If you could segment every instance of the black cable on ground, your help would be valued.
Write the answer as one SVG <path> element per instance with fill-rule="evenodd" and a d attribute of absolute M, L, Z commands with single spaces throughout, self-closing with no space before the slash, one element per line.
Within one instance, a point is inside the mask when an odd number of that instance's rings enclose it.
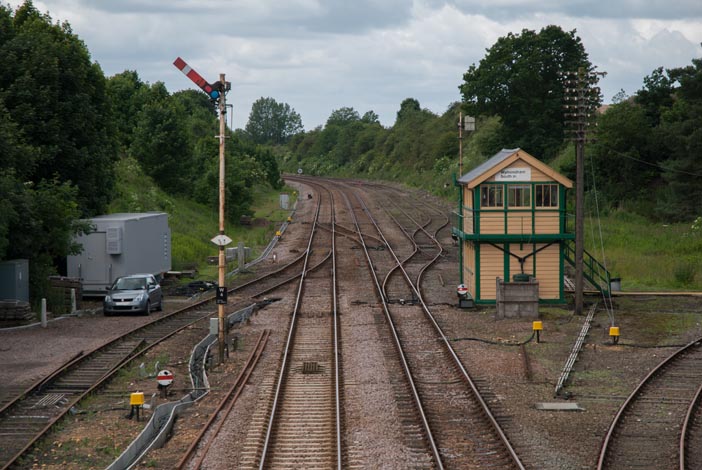
<path fill-rule="evenodd" d="M 470 337 L 456 338 L 449 340 L 453 342 L 462 341 L 474 341 L 497 345 L 506 346 L 520 346 L 528 343 L 532 341 L 536 335 L 535 330 L 530 337 L 526 340 L 522 342 L 516 343 L 510 343 L 490 340 L 479 338 Z"/>

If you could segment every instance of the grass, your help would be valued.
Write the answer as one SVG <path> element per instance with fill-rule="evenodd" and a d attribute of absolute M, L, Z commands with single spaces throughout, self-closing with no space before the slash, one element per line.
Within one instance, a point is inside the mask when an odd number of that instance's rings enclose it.
<path fill-rule="evenodd" d="M 218 207 L 209 207 L 185 198 L 168 195 L 159 189 L 149 177 L 143 174 L 135 160 L 126 157 L 117 164 L 117 194 L 109 209 L 110 213 L 125 212 L 163 211 L 169 213 L 169 226 L 171 230 L 171 249 L 172 266 L 174 270 L 197 269 L 200 278 L 217 279 L 217 266 L 207 265 L 207 257 L 218 255 L 218 248 L 210 240 L 219 232 L 219 220 Z M 270 222 L 261 226 L 244 226 L 225 221 L 225 233 L 233 240 L 232 247 L 240 241 L 252 248 L 253 256 L 257 256 L 268 243 L 277 229 L 288 216 L 289 212 L 279 208 L 279 193 L 284 192 L 292 195 L 293 191 L 289 186 L 278 191 L 262 185 L 254 188 L 254 218 L 264 218 Z M 289 203 L 294 202 L 294 195 Z"/>
<path fill-rule="evenodd" d="M 629 341 L 639 344 L 661 346 L 675 344 L 685 344 L 691 336 L 699 337 L 702 332 L 702 315 L 699 305 L 699 300 L 691 297 L 657 297 L 644 299 L 628 298 L 616 298 L 616 313 L 617 323 L 621 325 L 623 333 L 629 337 Z M 635 338 L 630 337 L 632 330 L 636 332 Z"/>
<path fill-rule="evenodd" d="M 601 262 L 605 259 L 606 265 L 612 276 L 622 278 L 622 290 L 702 290 L 702 260 L 699 255 L 702 251 L 702 234 L 688 223 L 672 224 L 655 223 L 628 213 L 618 212 L 601 218 L 599 225 L 602 231 L 602 245 L 600 245 L 598 222 L 592 219 L 587 220 L 585 229 L 586 249 Z M 605 249 L 603 259 L 601 246 Z"/>

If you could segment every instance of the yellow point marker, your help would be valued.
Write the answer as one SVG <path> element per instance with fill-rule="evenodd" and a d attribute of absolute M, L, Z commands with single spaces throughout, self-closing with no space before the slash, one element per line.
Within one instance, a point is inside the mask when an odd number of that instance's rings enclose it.
<path fill-rule="evenodd" d="M 540 333 L 543 329 L 543 325 L 542 321 L 533 321 L 532 326 L 532 328 L 536 336 L 536 342 L 540 344 Z"/>
<path fill-rule="evenodd" d="M 135 392 L 130 394 L 130 405 L 135 406 L 139 406 L 144 404 L 144 393 L 142 392 Z"/>

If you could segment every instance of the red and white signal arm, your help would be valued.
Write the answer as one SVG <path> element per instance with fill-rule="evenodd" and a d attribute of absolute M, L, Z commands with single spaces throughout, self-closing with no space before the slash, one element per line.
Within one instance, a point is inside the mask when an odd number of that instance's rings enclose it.
<path fill-rule="evenodd" d="M 177 68 L 206 93 L 211 99 L 215 100 L 220 97 L 222 85 L 218 82 L 215 84 L 210 84 L 197 72 L 193 69 L 182 59 L 179 56 L 174 62 L 175 67 Z"/>
<path fill-rule="evenodd" d="M 464 295 L 468 293 L 468 288 L 465 284 L 461 284 L 457 286 L 457 291 L 458 295 Z"/>
<path fill-rule="evenodd" d="M 164 386 L 170 386 L 173 382 L 174 377 L 173 373 L 167 370 L 162 370 L 158 372 L 157 377 L 157 381 L 159 385 Z"/>

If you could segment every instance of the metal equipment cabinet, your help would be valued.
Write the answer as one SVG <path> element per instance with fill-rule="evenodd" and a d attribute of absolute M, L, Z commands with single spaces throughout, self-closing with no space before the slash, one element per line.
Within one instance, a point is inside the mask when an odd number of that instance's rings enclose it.
<path fill-rule="evenodd" d="M 117 277 L 140 273 L 149 273 L 158 277 L 171 269 L 171 237 L 167 214 L 159 212 L 121 213 L 99 216 L 89 220 L 96 230 L 75 240 L 83 246 L 82 254 L 67 257 L 67 266 L 68 276 L 81 279 L 84 296 L 104 294 L 106 289 Z"/>
<path fill-rule="evenodd" d="M 29 265 L 27 259 L 8 260 L 0 262 L 0 300 L 17 300 L 29 302 Z"/>

